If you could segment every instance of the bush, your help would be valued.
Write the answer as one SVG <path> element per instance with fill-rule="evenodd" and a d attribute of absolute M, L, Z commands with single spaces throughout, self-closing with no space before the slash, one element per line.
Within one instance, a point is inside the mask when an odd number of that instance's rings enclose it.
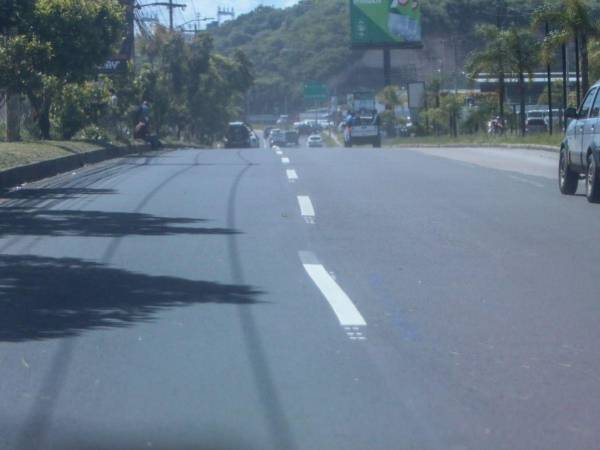
<path fill-rule="evenodd" d="M 110 133 L 106 130 L 96 125 L 88 125 L 82 130 L 78 133 L 77 137 L 83 140 L 97 142 L 110 142 L 111 140 Z"/>
<path fill-rule="evenodd" d="M 98 122 L 99 118 L 108 111 L 110 104 L 110 97 L 109 84 L 105 83 L 88 82 L 81 84 L 70 83 L 63 85 L 60 89 L 52 106 L 51 115 L 53 121 L 56 125 L 59 134 L 62 139 L 69 140 L 81 130 L 87 126 Z"/>

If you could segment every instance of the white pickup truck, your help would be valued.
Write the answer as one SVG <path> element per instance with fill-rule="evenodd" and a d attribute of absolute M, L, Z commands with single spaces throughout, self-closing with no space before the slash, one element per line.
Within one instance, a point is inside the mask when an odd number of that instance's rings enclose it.
<path fill-rule="evenodd" d="M 381 147 L 381 137 L 378 114 L 374 113 L 372 114 L 365 114 L 357 115 L 347 122 L 344 131 L 344 143 L 345 147 L 352 147 L 353 145 L 370 144 L 377 148 Z"/>

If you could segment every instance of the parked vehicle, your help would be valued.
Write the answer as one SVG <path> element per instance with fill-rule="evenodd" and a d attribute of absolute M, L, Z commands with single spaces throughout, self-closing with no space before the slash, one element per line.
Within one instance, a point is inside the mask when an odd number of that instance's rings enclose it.
<path fill-rule="evenodd" d="M 565 138 L 561 145 L 559 161 L 559 187 L 562 194 L 569 195 L 574 195 L 577 191 L 580 178 L 585 179 L 586 195 L 589 202 L 600 203 L 600 81 L 597 81 L 589 90 L 578 110 L 569 107 L 565 112 L 566 119 L 572 119 L 568 125 Z"/>
<path fill-rule="evenodd" d="M 527 118 L 525 124 L 526 130 L 525 130 L 527 134 L 544 133 L 548 131 L 548 126 L 546 122 L 543 118 Z"/>
<path fill-rule="evenodd" d="M 539 119 L 537 118 L 542 118 L 548 127 L 550 123 L 550 112 L 548 108 L 544 109 L 540 109 L 532 110 L 527 111 L 526 115 L 526 119 L 534 118 Z M 561 119 L 560 117 L 561 113 L 560 109 L 554 108 L 552 110 L 553 117 L 552 118 L 553 126 L 559 126 Z"/>
<path fill-rule="evenodd" d="M 307 142 L 308 147 L 323 147 L 323 141 L 320 135 L 316 134 L 312 134 L 314 135 L 309 136 Z"/>
<path fill-rule="evenodd" d="M 241 122 L 231 122 L 228 127 L 225 138 L 225 148 L 248 148 L 252 147 L 251 138 L 253 131 L 250 126 L 245 123 Z"/>

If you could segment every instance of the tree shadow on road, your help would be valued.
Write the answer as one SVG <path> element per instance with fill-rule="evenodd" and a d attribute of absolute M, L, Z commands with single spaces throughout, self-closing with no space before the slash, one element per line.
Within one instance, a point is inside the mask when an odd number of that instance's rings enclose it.
<path fill-rule="evenodd" d="M 0 208 L 0 237 L 7 235 L 52 236 L 120 237 L 131 235 L 153 236 L 183 234 L 198 235 L 222 235 L 239 234 L 239 231 L 223 228 L 197 227 L 197 223 L 207 221 L 200 219 L 169 217 L 162 217 L 141 213 L 67 210 L 39 210 L 16 207 Z"/>
<path fill-rule="evenodd" d="M 204 281 L 197 281 L 165 276 L 154 276 L 117 269 L 79 259 L 63 258 L 59 259 L 27 255 L 23 256 L 1 255 L 0 260 L 0 342 L 15 342 L 58 338 L 77 335 L 87 330 L 126 327 L 138 322 L 151 322 L 156 314 L 165 309 L 207 303 L 243 305 L 250 305 L 258 303 L 257 297 L 263 293 L 249 286 L 241 285 L 230 285 Z"/>
<path fill-rule="evenodd" d="M 77 198 L 86 195 L 103 195 L 114 194 L 117 192 L 112 189 L 88 188 L 48 188 L 26 189 L 0 190 L 0 198 L 9 199 L 24 199 L 47 200 L 56 199 L 65 200 Z"/>

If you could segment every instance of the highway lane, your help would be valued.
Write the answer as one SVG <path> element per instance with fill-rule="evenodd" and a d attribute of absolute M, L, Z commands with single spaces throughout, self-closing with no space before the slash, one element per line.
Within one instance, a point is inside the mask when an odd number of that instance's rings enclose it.
<path fill-rule="evenodd" d="M 599 439 L 598 369 L 600 362 L 597 295 L 600 252 L 590 232 L 600 213 L 582 197 L 560 197 L 553 179 L 552 154 L 474 150 L 281 149 L 180 151 L 94 166 L 10 193 L 2 204 L 0 305 L 0 449 L 196 448 L 303 449 L 503 449 L 594 448 Z"/>

